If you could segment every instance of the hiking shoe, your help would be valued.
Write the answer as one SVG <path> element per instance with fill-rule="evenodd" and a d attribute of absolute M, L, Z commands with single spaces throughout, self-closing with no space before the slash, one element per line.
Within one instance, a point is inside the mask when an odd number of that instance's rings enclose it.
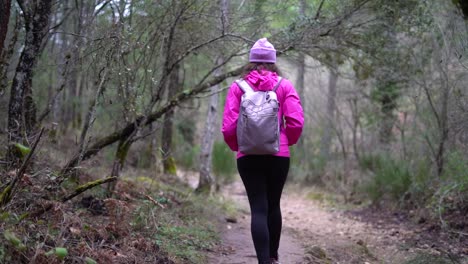
<path fill-rule="evenodd" d="M 281 264 L 277 259 L 271 258 L 270 260 L 270 264 Z"/>

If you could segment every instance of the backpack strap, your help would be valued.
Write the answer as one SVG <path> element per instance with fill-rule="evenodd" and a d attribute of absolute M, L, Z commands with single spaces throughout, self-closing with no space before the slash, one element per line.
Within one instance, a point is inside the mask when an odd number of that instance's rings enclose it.
<path fill-rule="evenodd" d="M 245 93 L 248 92 L 254 92 L 254 91 L 246 81 L 242 79 L 238 79 L 240 80 L 236 80 L 236 82 L 241 90 Z"/>
<path fill-rule="evenodd" d="M 275 92 L 276 92 L 276 91 L 280 84 L 283 79 L 281 76 L 280 76 L 277 83 L 274 87 L 272 91 Z"/>

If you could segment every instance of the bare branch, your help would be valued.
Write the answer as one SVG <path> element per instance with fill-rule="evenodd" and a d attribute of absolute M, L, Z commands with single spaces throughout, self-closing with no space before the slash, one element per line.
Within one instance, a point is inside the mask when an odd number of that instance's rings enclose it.
<path fill-rule="evenodd" d="M 165 206 L 160 203 L 154 199 L 150 196 L 146 194 L 144 196 L 154 204 L 162 208 L 163 209 L 165 209 Z"/>
<path fill-rule="evenodd" d="M 324 3 L 325 1 L 326 0 L 322 0 L 320 3 L 315 16 L 314 15 L 314 20 L 318 20 L 319 17 Z"/>
<path fill-rule="evenodd" d="M 27 168 L 30 163 L 32 157 L 41 138 L 44 131 L 44 128 L 42 128 L 34 143 L 32 148 L 26 157 L 17 173 L 15 178 L 4 188 L 0 194 L 0 206 L 3 206 L 10 202 L 14 195 L 17 184 L 23 177 L 24 174 Z"/>
<path fill-rule="evenodd" d="M 64 176 L 80 163 L 81 161 L 89 158 L 98 153 L 101 149 L 114 143 L 123 138 L 127 138 L 128 136 L 141 126 L 145 126 L 150 124 L 157 120 L 167 112 L 186 100 L 193 98 L 194 95 L 198 94 L 230 77 L 239 75 L 241 72 L 243 67 L 239 67 L 231 71 L 220 75 L 202 84 L 195 86 L 192 90 L 184 91 L 173 98 L 157 110 L 146 116 L 140 116 L 133 122 L 126 125 L 121 129 L 99 139 L 93 144 L 84 150 L 81 157 L 76 156 L 69 161 L 66 166 L 62 169 L 61 174 Z"/>

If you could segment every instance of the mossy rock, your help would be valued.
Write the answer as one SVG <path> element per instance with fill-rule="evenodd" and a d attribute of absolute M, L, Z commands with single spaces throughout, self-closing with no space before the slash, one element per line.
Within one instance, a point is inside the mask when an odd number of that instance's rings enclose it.
<path fill-rule="evenodd" d="M 311 247 L 307 247 L 305 251 L 305 256 L 306 254 L 305 260 L 309 262 L 306 263 L 314 263 L 327 264 L 331 264 L 332 262 L 330 258 L 327 255 L 325 250 L 318 246 L 309 246 Z"/>

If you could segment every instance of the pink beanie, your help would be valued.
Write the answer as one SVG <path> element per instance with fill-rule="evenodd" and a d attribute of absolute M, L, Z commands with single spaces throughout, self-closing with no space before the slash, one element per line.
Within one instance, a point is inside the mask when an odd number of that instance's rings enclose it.
<path fill-rule="evenodd" d="M 276 51 L 273 45 L 269 42 L 268 42 L 267 38 L 261 38 L 254 44 L 250 51 L 250 55 L 249 60 L 251 62 L 253 62 L 276 63 Z"/>

